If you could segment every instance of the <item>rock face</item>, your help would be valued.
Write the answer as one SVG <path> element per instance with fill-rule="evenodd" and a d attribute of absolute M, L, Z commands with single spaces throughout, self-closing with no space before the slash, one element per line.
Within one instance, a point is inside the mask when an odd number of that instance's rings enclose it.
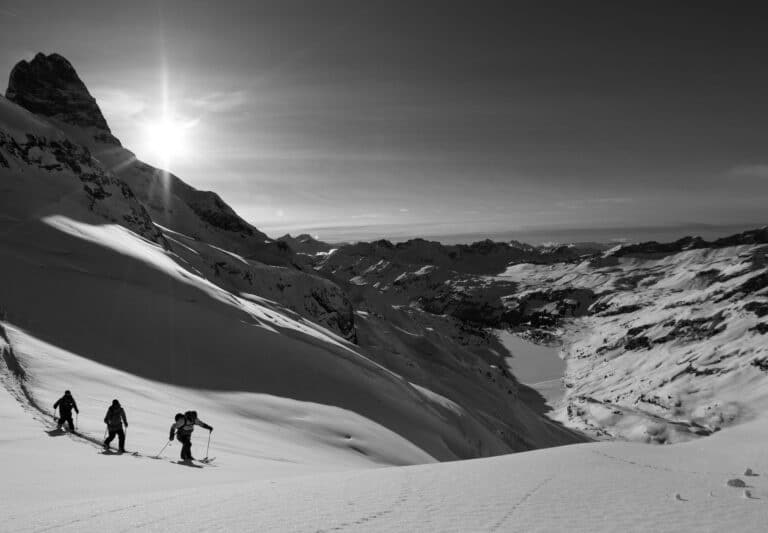
<path fill-rule="evenodd" d="M 295 237 L 294 237 L 289 234 L 285 234 L 277 239 L 278 241 L 283 242 L 296 252 L 311 255 L 327 252 L 334 248 L 332 245 L 315 239 L 310 234 L 301 234 Z"/>
<path fill-rule="evenodd" d="M 96 102 L 70 63 L 63 57 L 57 54 L 45 55 L 39 52 L 31 62 L 21 61 L 12 69 L 5 98 L 36 114 L 55 119 L 65 123 L 85 128 L 94 128 L 101 130 L 102 138 L 116 145 L 120 143 L 112 134 L 103 115 Z"/>
<path fill-rule="evenodd" d="M 604 246 L 592 244 L 550 247 L 528 245 L 523 243 L 482 241 L 467 245 L 448 245 L 421 239 L 394 244 L 386 240 L 343 245 L 327 254 L 317 254 L 314 259 L 315 269 L 336 281 L 370 297 L 374 294 L 385 297 L 393 304 L 418 304 L 424 311 L 439 315 L 446 314 L 473 325 L 494 328 L 505 328 L 531 323 L 556 324 L 560 318 L 583 315 L 594 300 L 594 294 L 587 290 L 550 290 L 546 287 L 523 294 L 516 292 L 515 284 L 492 277 L 513 264 L 527 263 L 541 265 L 570 264 L 606 250 Z"/>
<path fill-rule="evenodd" d="M 10 221 L 29 221 L 48 216 L 62 215 L 91 223 L 116 223 L 149 240 L 168 248 L 168 243 L 127 184 L 110 172 L 83 146 L 73 142 L 58 129 L 4 98 L 0 97 L 0 169 L 2 173 L 3 193 L 0 197 L 0 212 Z"/>
<path fill-rule="evenodd" d="M 764 227 L 725 237 L 709 242 L 699 237 L 688 236 L 670 243 L 660 243 L 653 241 L 641 243 L 624 245 L 614 248 L 604 255 L 608 258 L 630 257 L 647 258 L 657 258 L 679 253 L 687 250 L 710 249 L 743 245 L 760 244 L 768 243 L 768 227 Z"/>
<path fill-rule="evenodd" d="M 89 212 L 107 221 L 120 224 L 139 235 L 168 248 L 167 242 L 146 211 L 126 184 L 102 168 L 98 161 L 94 160 L 87 150 L 67 140 L 51 140 L 28 133 L 25 140 L 20 142 L 4 131 L 0 124 L 0 165 L 9 170 L 9 174 L 23 173 L 28 175 L 24 188 L 16 189 L 11 178 L 7 179 L 5 194 L 12 200 L 14 193 L 26 196 L 29 187 L 37 176 L 59 179 L 58 185 L 81 184 L 79 188 L 67 193 L 69 201 L 78 200 L 82 207 L 86 207 Z"/>
<path fill-rule="evenodd" d="M 462 274 L 481 275 L 492 275 L 502 272 L 509 264 L 527 262 L 541 264 L 547 264 L 566 261 L 574 261 L 585 255 L 592 254 L 605 249 L 598 246 L 563 246 L 552 248 L 536 247 L 514 241 L 506 242 L 497 242 L 486 240 L 468 244 L 445 245 L 439 242 L 420 239 L 414 239 L 396 244 L 385 239 L 369 243 L 363 242 L 341 246 L 329 257 L 323 261 L 323 270 L 334 271 L 341 269 L 353 270 L 359 275 L 370 266 L 383 261 L 387 263 L 396 276 L 407 270 L 417 270 L 427 265 Z"/>

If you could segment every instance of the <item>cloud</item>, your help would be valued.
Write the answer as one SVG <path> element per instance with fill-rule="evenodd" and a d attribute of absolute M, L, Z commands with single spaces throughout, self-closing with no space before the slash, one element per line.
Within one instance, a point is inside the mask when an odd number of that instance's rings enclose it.
<path fill-rule="evenodd" d="M 245 105 L 251 100 L 250 96 L 246 91 L 240 90 L 234 91 L 216 91 L 200 96 L 186 99 L 185 104 L 194 109 L 202 112 L 217 113 L 224 113 L 235 110 Z"/>
<path fill-rule="evenodd" d="M 629 197 L 605 197 L 601 198 L 595 198 L 590 200 L 591 202 L 596 203 L 619 204 L 623 204 L 632 203 L 633 199 Z"/>
<path fill-rule="evenodd" d="M 141 98 L 137 97 L 135 93 L 129 92 L 119 88 L 107 87 L 92 87 L 91 92 L 96 99 L 99 106 L 107 115 L 119 117 L 135 117 L 141 114 L 147 107 L 145 101 Z"/>
<path fill-rule="evenodd" d="M 560 201 L 555 203 L 555 206 L 559 208 L 570 209 L 578 209 L 593 208 L 602 205 L 619 205 L 632 203 L 633 199 L 629 197 L 596 197 L 598 198 L 574 199 L 566 201 Z"/>
<path fill-rule="evenodd" d="M 736 177 L 756 178 L 764 178 L 768 179 L 768 164 L 751 164 L 747 165 L 740 165 L 733 167 L 728 171 L 728 175 Z"/>

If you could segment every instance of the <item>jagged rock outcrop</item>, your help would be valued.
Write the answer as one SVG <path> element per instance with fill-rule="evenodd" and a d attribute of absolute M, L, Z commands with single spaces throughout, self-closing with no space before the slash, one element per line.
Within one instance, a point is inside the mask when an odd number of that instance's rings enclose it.
<path fill-rule="evenodd" d="M 27 113 L 6 100 L 0 98 L 0 113 L 4 118 L 13 117 L 17 120 L 0 123 L 0 166 L 5 168 L 3 210 L 6 215 L 22 217 L 31 213 L 40 216 L 65 213 L 74 218 L 94 217 L 98 220 L 120 224 L 145 238 L 168 248 L 168 243 L 127 184 L 103 168 L 99 161 L 93 158 L 89 150 L 71 141 L 53 128 L 34 129 L 23 134 L 10 127 L 10 123 L 22 120 Z"/>
<path fill-rule="evenodd" d="M 494 275 L 504 271 L 511 264 L 525 263 L 546 265 L 566 262 L 570 263 L 607 249 L 595 244 L 556 246 L 534 246 L 515 241 L 505 242 L 481 241 L 471 244 L 445 245 L 438 242 L 421 239 L 414 239 L 395 244 L 387 240 L 339 246 L 330 253 L 318 255 L 315 260 L 317 270 L 357 293 L 385 295 L 393 304 L 417 304 L 425 311 L 435 314 L 447 314 L 462 321 L 493 328 L 502 328 L 522 324 L 557 323 L 560 318 L 583 314 L 594 301 L 594 294 L 581 290 L 551 293 L 545 289 L 517 298 L 505 298 L 515 293 L 514 285 L 495 279 Z"/>
<path fill-rule="evenodd" d="M 283 242 L 297 253 L 300 253 L 312 255 L 327 252 L 334 248 L 332 245 L 318 240 L 307 234 L 301 234 L 295 237 L 294 237 L 289 234 L 285 234 L 277 239 L 279 242 Z"/>
<path fill-rule="evenodd" d="M 606 253 L 606 257 L 661 257 L 682 252 L 688 250 L 704 249 L 709 248 L 713 249 L 733 246 L 759 244 L 768 243 L 768 226 L 758 229 L 750 230 L 737 234 L 720 238 L 710 242 L 696 236 L 687 236 L 670 243 L 659 243 L 655 241 L 650 241 L 641 243 L 622 245 L 615 248 Z"/>
<path fill-rule="evenodd" d="M 439 242 L 422 239 L 412 239 L 395 244 L 387 240 L 363 242 L 341 246 L 330 256 L 322 259 L 321 268 L 327 272 L 335 272 L 340 269 L 349 271 L 356 275 L 361 275 L 363 271 L 382 261 L 388 262 L 395 277 L 408 270 L 416 270 L 427 265 L 443 268 L 461 274 L 492 275 L 502 272 L 509 264 L 522 262 L 548 264 L 565 261 L 574 261 L 585 255 L 592 254 L 605 248 L 593 246 L 560 246 L 549 248 L 537 247 L 515 241 L 505 242 L 497 242 L 486 240 L 468 244 L 445 245 Z"/>
<path fill-rule="evenodd" d="M 7 99 L 38 115 L 49 117 L 62 122 L 84 128 L 95 128 L 100 131 L 96 133 L 102 142 L 119 145 L 119 141 L 113 136 L 102 113 L 95 100 L 70 63 L 64 57 L 55 53 L 48 55 L 39 53 L 30 61 L 20 61 L 11 72 L 6 95 Z"/>

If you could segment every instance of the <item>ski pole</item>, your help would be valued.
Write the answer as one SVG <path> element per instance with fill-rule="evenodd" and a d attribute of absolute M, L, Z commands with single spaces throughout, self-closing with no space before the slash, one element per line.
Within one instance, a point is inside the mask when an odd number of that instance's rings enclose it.
<path fill-rule="evenodd" d="M 158 454 L 154 457 L 159 458 L 160 456 L 167 447 L 172 441 L 169 440 L 158 453 Z"/>
<path fill-rule="evenodd" d="M 79 412 L 76 412 L 75 429 L 74 427 L 75 432 L 79 426 Z"/>
<path fill-rule="evenodd" d="M 209 436 L 206 450 L 206 454 L 205 459 L 207 460 L 209 456 L 209 451 L 211 436 L 212 432 L 213 431 L 209 430 Z"/>

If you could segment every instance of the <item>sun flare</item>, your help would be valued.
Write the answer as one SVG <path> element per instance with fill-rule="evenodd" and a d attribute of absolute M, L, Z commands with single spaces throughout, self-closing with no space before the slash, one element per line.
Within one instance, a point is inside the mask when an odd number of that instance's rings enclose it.
<path fill-rule="evenodd" d="M 147 146 L 149 151 L 156 156 L 161 158 L 165 161 L 169 162 L 185 155 L 189 152 L 188 131 L 192 125 L 169 117 L 164 117 L 156 121 L 148 122 L 145 126 L 145 137 Z"/>

